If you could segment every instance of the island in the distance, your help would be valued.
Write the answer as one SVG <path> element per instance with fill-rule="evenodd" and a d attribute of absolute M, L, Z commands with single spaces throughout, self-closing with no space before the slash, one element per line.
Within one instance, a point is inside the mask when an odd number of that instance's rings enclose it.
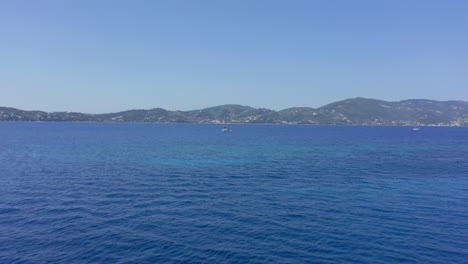
<path fill-rule="evenodd" d="M 255 108 L 239 105 L 224 105 L 197 110 L 187 111 L 171 111 L 160 108 L 145 110 L 130 110 L 116 113 L 98 114 L 87 114 L 75 112 L 60 112 L 26 111 L 8 107 L 0 107 L 0 121 L 57 121 L 80 122 L 142 122 L 165 123 L 237 123 L 248 124 L 252 123 L 275 124 L 328 124 L 351 125 L 399 125 L 422 126 L 468 126 L 468 102 L 460 101 L 440 101 L 420 99 L 416 99 L 393 102 L 363 98 L 359 97 L 336 102 L 318 108 L 302 107 L 290 108 L 278 111 L 262 108 Z"/>

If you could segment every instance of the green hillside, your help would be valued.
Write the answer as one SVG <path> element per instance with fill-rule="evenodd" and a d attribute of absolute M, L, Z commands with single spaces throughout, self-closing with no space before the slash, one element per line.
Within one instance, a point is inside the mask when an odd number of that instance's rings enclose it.
<path fill-rule="evenodd" d="M 391 102 L 379 100 L 362 98 L 354 98 L 332 103 L 316 109 L 308 107 L 295 107 L 278 111 L 262 108 L 255 108 L 239 105 L 223 105 L 191 111 L 171 111 L 160 108 L 145 110 L 131 110 L 114 113 L 98 114 L 86 114 L 74 112 L 55 112 L 49 113 L 42 111 L 26 111 L 8 107 L 0 107 L 0 121 L 44 121 L 95 122 L 143 122 L 166 123 L 272 123 L 299 124 L 337 124 L 360 125 L 438 125 L 453 126 L 468 125 L 468 103 L 463 101 L 440 101 L 420 99 L 405 100 L 396 102 Z"/>

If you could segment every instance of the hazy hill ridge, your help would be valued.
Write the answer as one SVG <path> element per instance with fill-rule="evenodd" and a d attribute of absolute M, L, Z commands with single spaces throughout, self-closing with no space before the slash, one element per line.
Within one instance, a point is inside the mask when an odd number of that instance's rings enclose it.
<path fill-rule="evenodd" d="M 101 114 L 86 114 L 75 112 L 59 112 L 27 111 L 6 107 L 0 107 L 0 121 L 72 121 L 95 122 L 144 122 L 167 123 L 179 122 L 194 123 L 257 123 L 302 124 L 338 124 L 361 125 L 433 125 L 456 126 L 468 125 L 468 102 L 460 101 L 441 101 L 418 99 L 406 100 L 394 102 L 362 98 L 354 98 L 332 103 L 319 108 L 299 107 L 290 108 L 278 111 L 262 108 L 253 108 L 248 106 L 234 105 L 222 105 L 198 110 L 186 111 L 171 111 L 160 108 L 145 110 L 131 110 L 113 113 Z"/>

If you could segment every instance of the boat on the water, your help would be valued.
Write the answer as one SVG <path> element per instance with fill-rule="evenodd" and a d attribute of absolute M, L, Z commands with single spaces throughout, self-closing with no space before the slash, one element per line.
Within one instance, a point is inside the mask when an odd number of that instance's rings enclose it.
<path fill-rule="evenodd" d="M 228 127 L 224 127 L 224 128 L 220 130 L 223 132 L 229 132 L 232 130 Z"/>
<path fill-rule="evenodd" d="M 412 129 L 413 131 L 417 131 L 421 129 L 417 127 Z"/>

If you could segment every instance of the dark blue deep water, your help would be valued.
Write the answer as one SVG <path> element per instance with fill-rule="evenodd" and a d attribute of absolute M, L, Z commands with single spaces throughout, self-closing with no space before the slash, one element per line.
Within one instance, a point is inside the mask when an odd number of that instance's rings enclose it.
<path fill-rule="evenodd" d="M 468 263 L 468 128 L 425 127 L 413 132 L 410 127 L 327 126 L 293 125 L 231 125 L 232 132 L 220 132 L 221 125 L 182 124 L 73 123 L 2 122 L 0 129 L 0 263 L 291 263 Z"/>

